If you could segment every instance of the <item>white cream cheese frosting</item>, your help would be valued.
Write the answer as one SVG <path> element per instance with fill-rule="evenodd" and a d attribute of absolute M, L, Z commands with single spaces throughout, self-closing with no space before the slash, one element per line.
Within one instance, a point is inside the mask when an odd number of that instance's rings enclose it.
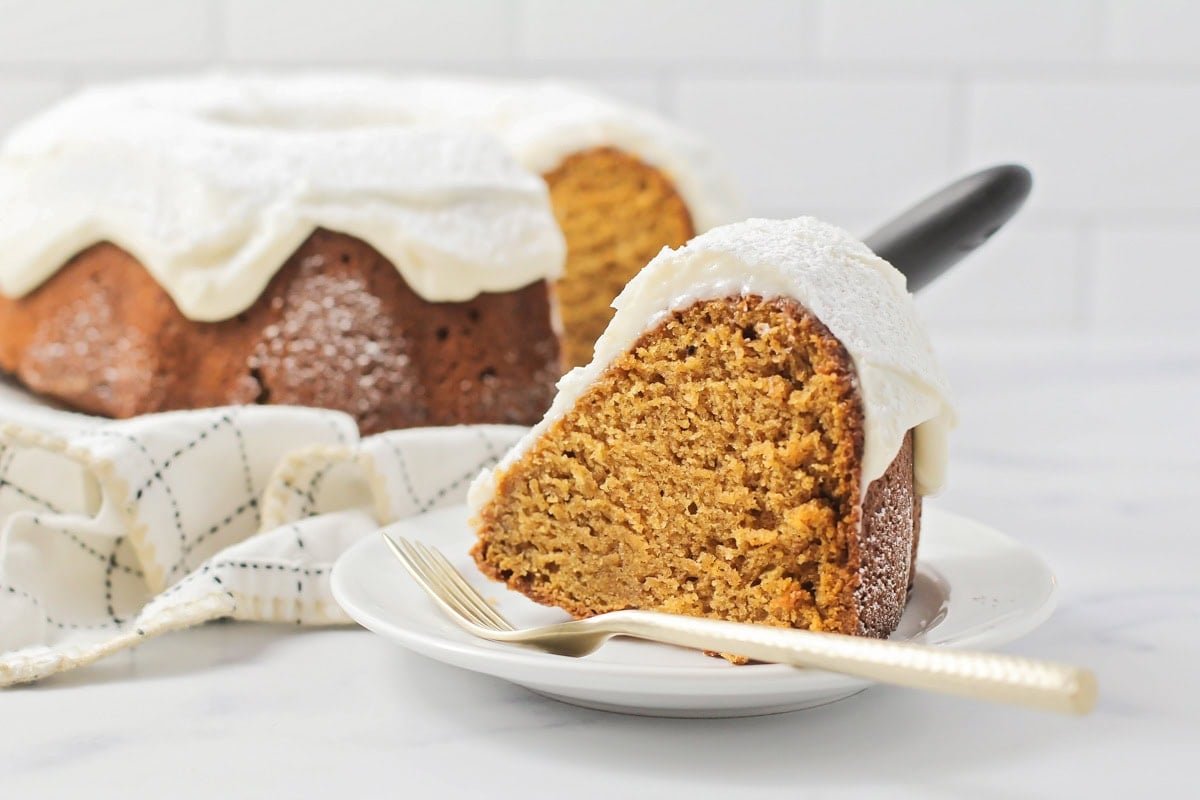
<path fill-rule="evenodd" d="M 105 239 L 133 253 L 190 319 L 209 321 L 229 318 L 252 304 L 279 266 L 317 226 L 362 238 L 391 260 L 416 292 L 429 301 L 461 301 L 486 291 L 506 291 L 561 274 L 566 249 L 539 176 L 573 153 L 598 145 L 616 146 L 663 170 L 677 184 L 699 230 L 729 220 L 737 211 L 733 190 L 703 144 L 655 117 L 558 84 L 326 74 L 287 78 L 210 76 L 147 81 L 90 90 L 66 101 L 15 130 L 0 151 L 0 293 L 16 297 L 32 291 L 80 250 Z"/>
<path fill-rule="evenodd" d="M 497 476 L 505 472 L 558 420 L 565 416 L 611 363 L 672 313 L 704 300 L 747 295 L 794 298 L 818 318 L 843 345 L 853 361 L 864 417 L 863 489 L 882 475 L 898 453 L 907 430 L 914 429 L 914 479 L 919 494 L 932 494 L 941 488 L 946 474 L 947 434 L 956 422 L 947 387 L 901 273 L 845 231 L 810 217 L 787 220 L 754 219 L 713 229 L 676 250 L 665 248 L 631 281 L 613 303 L 617 313 L 596 344 L 592 363 L 572 370 L 559 381 L 557 397 L 543 419 L 507 453 L 494 469 L 484 471 L 469 488 L 468 505 L 474 514 L 494 495 Z"/>

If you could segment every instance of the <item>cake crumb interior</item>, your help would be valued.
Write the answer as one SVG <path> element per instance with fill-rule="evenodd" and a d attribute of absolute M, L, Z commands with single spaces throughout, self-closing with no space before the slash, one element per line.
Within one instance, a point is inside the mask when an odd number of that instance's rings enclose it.
<path fill-rule="evenodd" d="M 859 522 L 859 468 L 862 452 L 862 412 L 854 387 L 852 362 L 842 346 L 815 317 L 793 300 L 743 297 L 701 302 L 673 314 L 612 363 L 566 415 L 498 479 L 496 495 L 481 511 L 475 557 L 484 571 L 535 599 L 581 616 L 631 608 L 849 633 L 857 628 L 851 543 Z"/>
<path fill-rule="evenodd" d="M 564 332 L 563 353 L 567 367 L 585 364 L 591 359 L 594 342 L 605 329 L 613 313 L 610 304 L 627 282 L 665 246 L 678 248 L 695 234 L 689 210 L 674 186 L 660 171 L 617 149 L 599 146 L 568 156 L 556 169 L 545 175 L 555 216 L 564 234 L 568 250 L 564 276 L 557 285 Z"/>

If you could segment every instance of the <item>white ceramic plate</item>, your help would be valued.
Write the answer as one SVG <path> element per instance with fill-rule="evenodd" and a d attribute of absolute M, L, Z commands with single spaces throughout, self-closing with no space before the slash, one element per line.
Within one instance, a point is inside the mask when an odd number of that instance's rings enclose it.
<path fill-rule="evenodd" d="M 432 659 L 516 683 L 544 695 L 578 705 L 633 714 L 690 717 L 744 716 L 795 710 L 828 703 L 855 694 L 871 684 L 863 679 L 782 665 L 735 666 L 696 651 L 623 638 L 612 640 L 584 659 L 555 656 L 519 646 L 494 643 L 472 637 L 453 624 L 412 581 L 378 536 L 369 536 L 345 553 L 334 566 L 331 589 L 348 615 L 371 630 Z M 1042 623 L 1053 610 L 1056 581 L 1046 564 L 1031 550 L 996 531 L 960 516 L 926 507 L 922 522 L 921 555 L 914 590 L 894 638 L 941 645 L 985 648 L 1011 641 Z M 567 620 L 566 612 L 541 606 L 479 574 L 468 552 L 474 540 L 464 507 L 457 506 L 405 520 L 387 530 L 437 546 L 515 626 L 532 626 Z"/>

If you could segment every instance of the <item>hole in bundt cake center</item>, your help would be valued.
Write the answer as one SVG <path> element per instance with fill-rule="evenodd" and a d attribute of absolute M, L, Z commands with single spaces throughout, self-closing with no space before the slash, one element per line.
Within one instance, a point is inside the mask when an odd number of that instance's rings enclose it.
<path fill-rule="evenodd" d="M 485 509 L 477 558 L 492 575 L 505 575 L 534 598 L 585 615 L 631 607 L 822 629 L 853 629 L 853 574 L 849 564 L 850 538 L 856 528 L 863 421 L 848 354 L 825 327 L 794 301 L 733 298 L 699 303 L 674 314 L 618 359 L 500 480 L 494 502 Z"/>

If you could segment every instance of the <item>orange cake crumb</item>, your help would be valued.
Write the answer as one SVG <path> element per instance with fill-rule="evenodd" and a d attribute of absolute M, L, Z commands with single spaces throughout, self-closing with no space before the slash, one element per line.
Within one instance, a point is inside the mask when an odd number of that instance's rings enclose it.
<path fill-rule="evenodd" d="M 883 637 L 898 623 L 908 583 L 920 499 L 913 492 L 911 431 L 891 467 L 864 492 L 860 482 L 864 419 L 851 358 L 823 324 L 794 300 L 751 297 L 705 301 L 671 314 L 610 365 L 582 396 L 497 480 L 494 497 L 480 510 L 475 558 L 483 571 L 538 601 L 561 607 L 578 617 L 631 608 Z"/>
<path fill-rule="evenodd" d="M 564 335 L 562 349 L 567 367 L 583 364 L 590 360 L 593 345 L 612 317 L 611 302 L 627 283 L 662 247 L 679 247 L 696 233 L 687 206 L 666 175 L 631 155 L 609 146 L 585 150 L 568 156 L 556 169 L 545 175 L 554 212 L 566 239 L 568 251 L 564 277 L 557 284 Z"/>

